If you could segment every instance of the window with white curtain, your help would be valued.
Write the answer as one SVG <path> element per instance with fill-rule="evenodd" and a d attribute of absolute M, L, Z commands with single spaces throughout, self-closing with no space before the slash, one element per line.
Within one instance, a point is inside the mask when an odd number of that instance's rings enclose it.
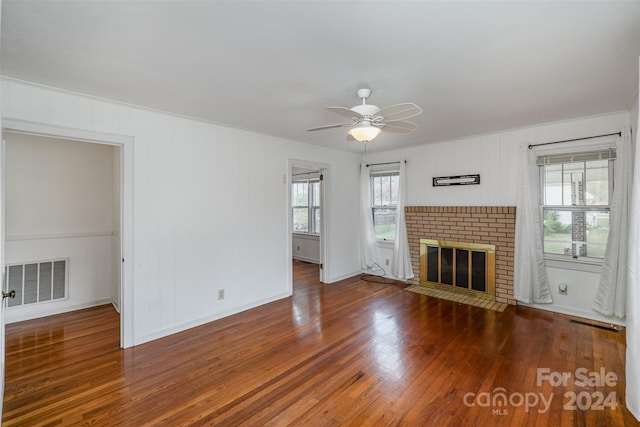
<path fill-rule="evenodd" d="M 297 233 L 320 234 L 320 180 L 309 180 L 305 179 L 292 182 L 292 204 L 293 226 L 293 232 Z"/>
<path fill-rule="evenodd" d="M 373 167 L 370 173 L 371 179 L 371 196 L 373 220 L 376 238 L 380 240 L 395 241 L 396 218 L 398 197 L 399 170 L 385 171 L 376 171 Z"/>
<path fill-rule="evenodd" d="M 537 161 L 539 168 L 540 194 L 543 235 L 543 249 L 546 257 L 561 259 L 565 257 L 591 259 L 598 262 L 604 257 L 609 231 L 610 205 L 613 188 L 613 172 L 615 157 L 615 149 L 606 149 L 579 153 L 538 156 Z"/>

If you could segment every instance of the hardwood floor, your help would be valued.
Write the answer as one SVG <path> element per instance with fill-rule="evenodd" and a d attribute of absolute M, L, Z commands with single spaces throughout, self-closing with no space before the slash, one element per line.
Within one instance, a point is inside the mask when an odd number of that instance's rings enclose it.
<path fill-rule="evenodd" d="M 119 350 L 119 318 L 111 306 L 105 306 L 7 326 L 6 382 L 3 425 L 127 425 L 321 426 L 342 425 L 452 425 L 457 426 L 520 425 L 631 426 L 637 422 L 624 406 L 624 330 L 618 333 L 570 322 L 567 316 L 513 306 L 501 313 L 403 291 L 404 285 L 372 283 L 353 278 L 329 285 L 319 284 L 316 265 L 294 262 L 294 296 L 128 350 Z M 580 385 L 576 372 L 600 372 L 601 368 L 610 373 L 607 384 Z M 537 384 L 538 368 L 548 368 L 552 380 L 565 371 L 571 374 L 565 385 L 553 386 L 547 379 Z M 564 393 L 577 393 L 576 410 L 566 408 L 571 396 Z M 596 410 L 600 394 L 615 398 L 600 402 L 605 409 Z M 508 401 L 499 407 L 501 390 Z M 547 407 L 539 399 L 551 402 Z"/>

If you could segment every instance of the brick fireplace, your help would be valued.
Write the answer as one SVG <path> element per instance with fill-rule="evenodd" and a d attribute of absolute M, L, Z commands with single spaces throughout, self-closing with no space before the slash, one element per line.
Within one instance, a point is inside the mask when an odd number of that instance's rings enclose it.
<path fill-rule="evenodd" d="M 495 301 L 516 305 L 513 295 L 515 229 L 515 207 L 499 206 L 462 207 L 420 206 L 406 206 L 405 211 L 406 225 L 413 269 L 416 273 L 421 271 L 420 266 L 420 239 L 427 239 L 495 245 Z M 408 281 L 412 284 L 420 284 L 420 276 Z"/>

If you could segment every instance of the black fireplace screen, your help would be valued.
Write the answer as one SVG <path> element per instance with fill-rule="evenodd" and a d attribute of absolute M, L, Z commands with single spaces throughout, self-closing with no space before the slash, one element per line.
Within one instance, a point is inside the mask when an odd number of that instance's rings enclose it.
<path fill-rule="evenodd" d="M 465 290 L 486 293 L 494 293 L 493 285 L 495 278 L 490 276 L 495 275 L 495 261 L 495 246 L 491 245 L 456 242 L 447 242 L 422 239 L 421 244 L 421 281 L 456 290 Z"/>

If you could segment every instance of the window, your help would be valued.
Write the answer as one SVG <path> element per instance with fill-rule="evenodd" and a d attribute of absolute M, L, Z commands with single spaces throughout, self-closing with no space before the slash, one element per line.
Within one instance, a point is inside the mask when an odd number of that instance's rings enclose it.
<path fill-rule="evenodd" d="M 375 234 L 377 239 L 386 240 L 395 240 L 396 215 L 399 177 L 399 171 L 375 172 L 371 170 L 371 195 L 373 219 Z"/>
<path fill-rule="evenodd" d="M 299 233 L 320 234 L 320 180 L 304 180 L 294 182 L 293 181 L 292 188 L 293 232 Z"/>
<path fill-rule="evenodd" d="M 615 149 L 581 153 L 545 156 L 539 156 L 537 163 L 540 168 L 540 192 L 543 229 L 543 248 L 545 254 L 564 256 L 573 258 L 584 257 L 595 259 L 603 259 L 609 232 L 610 204 L 613 187 L 613 172 L 615 156 Z"/>

